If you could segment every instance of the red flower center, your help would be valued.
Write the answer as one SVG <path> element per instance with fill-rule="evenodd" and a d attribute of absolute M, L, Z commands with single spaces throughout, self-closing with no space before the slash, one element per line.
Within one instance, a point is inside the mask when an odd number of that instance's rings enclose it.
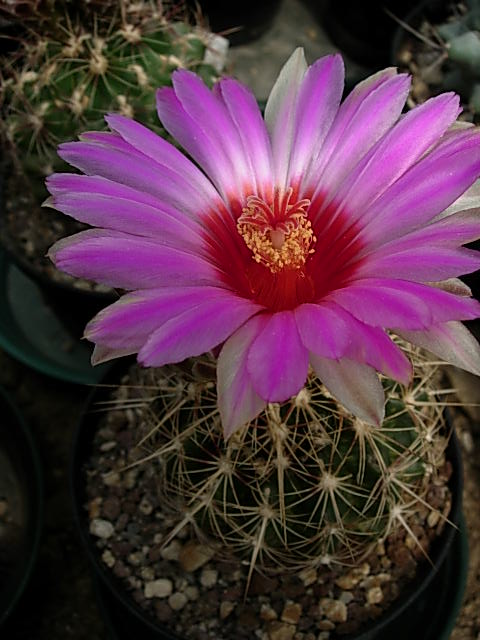
<path fill-rule="evenodd" d="M 272 311 L 293 309 L 302 304 L 317 302 L 334 290 L 346 285 L 354 276 L 358 262 L 358 253 L 362 246 L 356 225 L 350 222 L 351 218 L 339 211 L 334 204 L 324 207 L 322 197 L 295 200 L 291 187 L 284 192 L 276 188 L 272 202 L 266 202 L 254 194 L 246 198 L 245 206 L 238 202 L 234 207 L 236 214 L 233 219 L 226 209 L 223 216 L 213 215 L 207 219 L 209 230 L 208 241 L 212 250 L 211 254 L 226 285 L 243 297 L 251 299 Z"/>

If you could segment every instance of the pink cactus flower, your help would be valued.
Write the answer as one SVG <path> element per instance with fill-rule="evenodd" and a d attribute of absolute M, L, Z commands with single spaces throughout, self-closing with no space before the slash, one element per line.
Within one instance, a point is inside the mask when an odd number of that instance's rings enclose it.
<path fill-rule="evenodd" d="M 193 72 L 175 71 L 172 88 L 161 88 L 157 95 L 158 115 L 166 130 L 177 140 L 189 157 L 139 123 L 116 114 L 105 117 L 112 132 L 84 134 L 80 141 L 60 145 L 60 156 L 84 174 L 54 174 L 48 179 L 49 205 L 94 227 L 55 244 L 49 253 L 60 270 L 128 291 L 88 323 L 85 336 L 95 343 L 94 363 L 137 351 L 140 364 L 157 367 L 217 349 L 218 400 L 226 437 L 255 416 L 270 402 L 280 402 L 300 392 L 311 366 L 330 392 L 354 415 L 372 424 L 381 424 L 384 414 L 384 393 L 377 371 L 407 384 L 411 375 L 410 361 L 390 337 L 390 331 L 458 366 L 480 375 L 480 346 L 460 321 L 480 317 L 480 305 L 457 276 L 479 269 L 479 254 L 460 246 L 480 237 L 480 197 L 473 186 L 480 174 L 480 133 L 473 127 L 454 124 L 460 110 L 457 96 L 446 92 L 403 114 L 410 78 L 389 68 L 361 82 L 341 104 L 345 70 L 340 55 L 328 55 L 308 67 L 299 48 L 284 65 L 269 97 L 263 118 L 251 91 L 232 78 L 221 79 L 211 92 Z"/>

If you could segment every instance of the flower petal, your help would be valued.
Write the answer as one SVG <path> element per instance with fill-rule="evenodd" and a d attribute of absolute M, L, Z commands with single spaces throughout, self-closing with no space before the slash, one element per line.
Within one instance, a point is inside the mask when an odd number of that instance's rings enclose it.
<path fill-rule="evenodd" d="M 282 402 L 296 394 L 304 386 L 308 370 L 308 352 L 300 338 L 295 320 L 295 315 L 293 311 L 283 311 L 266 316 L 265 324 L 250 348 L 247 363 L 247 368 L 256 392 L 265 400 L 271 402 Z"/>
<path fill-rule="evenodd" d="M 370 278 L 381 272 L 384 277 L 409 280 L 415 282 L 435 282 L 473 272 L 480 268 L 480 252 L 466 249 L 455 249 L 429 244 L 419 243 L 419 247 L 403 251 L 395 251 L 390 254 L 386 252 L 381 255 L 374 254 L 362 263 L 356 271 L 357 278 Z"/>
<path fill-rule="evenodd" d="M 335 309 L 328 305 L 308 304 L 303 304 L 296 308 L 294 312 L 299 334 L 303 343 L 308 350 L 322 357 L 337 359 L 343 356 L 347 348 L 348 343 L 351 338 L 348 328 L 341 314 L 335 311 Z M 340 312 L 344 311 L 340 307 Z"/>
<path fill-rule="evenodd" d="M 348 359 L 343 359 L 339 361 L 322 358 L 311 354 L 310 361 L 317 375 L 328 390 L 354 415 L 367 423 L 380 426 L 383 421 L 385 413 L 385 401 L 383 388 L 373 368 Z"/>
<path fill-rule="evenodd" d="M 343 307 L 353 315 L 362 321 L 373 326 L 417 330 L 427 328 L 431 325 L 452 320 L 462 320 L 473 319 L 480 316 L 480 303 L 475 300 L 456 296 L 436 288 L 406 281 L 373 278 L 355 281 L 346 288 L 335 291 L 328 298 Z"/>
<path fill-rule="evenodd" d="M 341 106 L 323 146 L 316 151 L 309 182 L 309 187 L 314 189 L 318 185 L 321 191 L 327 193 L 334 193 L 342 182 L 358 161 L 393 125 L 399 118 L 408 95 L 411 80 L 406 74 L 396 75 L 396 69 L 388 69 L 378 73 L 356 86 Z"/>
<path fill-rule="evenodd" d="M 191 163 L 191 170 L 180 174 L 165 166 L 154 162 L 131 147 L 129 152 L 112 147 L 89 142 L 72 142 L 59 145 L 59 155 L 67 162 L 88 175 L 97 175 L 144 192 L 157 198 L 182 211 L 188 212 L 192 216 L 197 217 L 199 210 L 211 210 L 212 202 L 196 184 L 197 168 Z"/>
<path fill-rule="evenodd" d="M 155 162 L 172 170 L 180 175 L 188 175 L 189 180 L 194 178 L 195 186 L 204 196 L 206 200 L 210 201 L 210 206 L 217 206 L 220 202 L 219 194 L 208 179 L 189 159 L 170 143 L 146 127 L 135 121 L 118 114 L 109 114 L 104 118 L 112 130 L 116 132 L 131 146 Z"/>
<path fill-rule="evenodd" d="M 206 284 L 219 285 L 218 273 L 212 265 L 197 255 L 166 246 L 147 238 L 142 238 L 119 232 L 99 229 L 91 229 L 59 241 L 50 248 L 48 255 L 58 268 L 77 277 L 87 278 L 114 288 L 133 289 L 178 285 Z"/>
<path fill-rule="evenodd" d="M 253 386 L 247 367 L 248 352 L 253 342 L 261 331 L 265 324 L 265 317 L 261 315 L 256 315 L 239 328 L 225 343 L 219 355 L 217 366 L 217 382 L 218 402 L 225 438 L 229 437 L 239 428 L 256 417 L 268 403 L 258 395 Z"/>
<path fill-rule="evenodd" d="M 421 160 L 404 175 L 371 206 L 362 211 L 362 234 L 368 241 L 368 245 L 373 247 L 383 244 L 386 238 L 390 239 L 416 229 L 428 222 L 458 198 L 476 179 L 480 171 L 480 136 L 477 131 L 458 134 L 455 141 L 446 148 L 439 148 Z M 382 225 L 378 224 L 378 219 L 382 219 Z"/>
<path fill-rule="evenodd" d="M 270 93 L 265 109 L 265 121 L 272 142 L 275 184 L 279 186 L 286 185 L 291 149 L 294 143 L 295 135 L 295 122 L 296 108 L 299 90 L 307 68 L 303 48 L 297 48 L 284 65 Z"/>
<path fill-rule="evenodd" d="M 85 337 L 93 342 L 99 343 L 115 349 L 131 348 L 137 351 L 141 348 L 151 334 L 167 321 L 205 302 L 211 303 L 229 301 L 234 305 L 238 297 L 228 291 L 217 287 L 206 286 L 194 287 L 190 286 L 180 287 L 176 285 L 157 289 L 150 289 L 137 291 L 123 295 L 119 300 L 101 311 L 89 322 L 85 330 Z"/>
<path fill-rule="evenodd" d="M 127 348 L 123 349 L 117 349 L 109 347 L 105 345 L 97 344 L 94 348 L 91 358 L 91 362 L 92 366 L 98 365 L 112 360 L 116 358 L 132 355 L 136 353 L 136 349 L 131 349 Z"/>
<path fill-rule="evenodd" d="M 460 322 L 449 322 L 433 326 L 426 331 L 402 331 L 397 333 L 406 340 L 429 351 L 446 362 L 480 376 L 480 345 L 467 328 Z"/>
<path fill-rule="evenodd" d="M 340 186 L 334 198 L 340 208 L 348 204 L 349 210 L 363 213 L 366 206 L 370 206 L 379 196 L 403 174 L 440 138 L 459 113 L 459 98 L 455 94 L 447 93 L 431 99 L 409 111 L 392 129 L 377 142 Z"/>
<path fill-rule="evenodd" d="M 231 78 L 223 78 L 215 85 L 214 89 L 222 100 L 235 124 L 242 142 L 245 153 L 253 170 L 259 195 L 266 200 L 271 200 L 273 193 L 273 185 L 272 180 L 273 170 L 271 145 L 266 127 L 259 108 L 254 96 L 248 89 L 238 82 Z"/>
<path fill-rule="evenodd" d="M 290 156 L 288 181 L 291 186 L 299 183 L 309 167 L 313 155 L 322 145 L 338 110 L 344 87 L 344 67 L 342 58 L 338 54 L 323 57 L 309 67 L 303 78 L 298 97 L 296 110 L 295 133 Z"/>
<path fill-rule="evenodd" d="M 259 305 L 228 292 L 219 290 L 215 300 L 206 299 L 170 319 L 153 332 L 139 352 L 138 359 L 144 366 L 162 366 L 168 363 L 179 362 L 189 357 L 201 355 L 222 343 L 247 320 L 261 309 Z"/>
<path fill-rule="evenodd" d="M 156 238 L 162 243 L 203 253 L 206 249 L 204 230 L 199 224 L 178 210 L 151 197 L 152 205 L 138 200 L 136 190 L 96 176 L 86 176 L 75 174 L 53 174 L 47 181 L 47 187 L 53 196 L 44 204 L 50 206 L 86 224 L 140 236 Z M 62 186 L 65 181 L 69 188 Z M 68 176 L 67 181 L 63 176 Z"/>
<path fill-rule="evenodd" d="M 212 140 L 184 109 L 174 90 L 168 86 L 158 90 L 156 95 L 158 115 L 164 127 L 181 145 L 201 167 L 212 181 L 226 202 L 229 202 L 231 198 L 237 197 L 243 185 L 239 184 L 237 175 L 232 168 L 231 163 L 223 146 L 219 144 L 217 139 Z"/>

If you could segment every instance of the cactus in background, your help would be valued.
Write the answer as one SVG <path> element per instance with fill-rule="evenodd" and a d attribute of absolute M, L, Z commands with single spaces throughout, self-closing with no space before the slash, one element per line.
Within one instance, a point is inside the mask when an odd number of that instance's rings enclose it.
<path fill-rule="evenodd" d="M 433 93 L 452 90 L 460 94 L 463 102 L 474 115 L 480 113 L 480 0 L 465 0 L 461 2 L 446 3 L 444 7 L 428 6 L 421 6 L 414 11 L 408 20 L 408 24 L 390 14 L 401 26 L 415 36 L 413 48 L 415 53 L 412 59 L 412 42 L 407 39 L 398 53 L 399 62 L 406 65 L 415 78 L 414 89 L 415 102 L 423 101 Z M 444 21 L 439 23 L 439 11 Z"/>
<path fill-rule="evenodd" d="M 447 53 L 450 64 L 444 80 L 445 86 L 460 92 L 468 98 L 469 105 L 475 113 L 480 112 L 480 2 L 476 0 L 467 0 L 450 20 L 437 26 L 438 33 L 445 43 Z"/>
<path fill-rule="evenodd" d="M 408 528 L 409 515 L 428 504 L 427 494 L 445 460 L 446 432 L 442 405 L 435 393 L 439 369 L 417 351 L 411 355 L 415 361 L 415 377 L 408 388 L 385 378 L 383 382 L 388 397 L 385 420 L 380 428 L 369 425 L 351 415 L 335 401 L 316 377 L 310 375 L 307 385 L 292 399 L 282 404 L 271 404 L 254 420 L 225 441 L 216 402 L 213 362 L 195 360 L 192 368 L 175 366 L 140 373 L 144 391 L 133 378 L 136 411 L 141 411 L 147 434 L 140 443 L 148 461 L 153 459 L 156 472 L 160 467 L 159 484 L 162 504 L 168 505 L 177 516 L 178 524 L 165 542 L 166 546 L 183 527 L 193 524 L 200 538 L 218 548 L 218 553 L 250 563 L 250 577 L 255 567 L 263 571 L 301 570 L 325 564 L 355 565 L 379 541 L 400 528 Z M 148 396 L 146 402 L 139 402 L 138 395 Z"/>
<path fill-rule="evenodd" d="M 217 72 L 212 65 L 203 62 L 212 35 L 198 27 L 193 27 L 184 21 L 185 14 L 171 9 L 169 14 L 154 4 L 126 2 L 119 3 L 103 2 L 86 3 L 74 11 L 69 3 L 54 3 L 56 11 L 50 19 L 41 21 L 42 31 L 30 32 L 14 60 L 3 60 L 0 94 L 2 113 L 1 132 L 14 158 L 27 175 L 43 177 L 53 170 L 63 167 L 56 150 L 60 142 L 73 139 L 85 130 L 105 128 L 103 115 L 112 111 L 132 116 L 158 131 L 154 94 L 156 88 L 169 84 L 172 71 L 178 67 L 195 69 L 207 82 L 213 82 Z M 32 15 L 37 15 L 45 3 L 32 3 Z"/>

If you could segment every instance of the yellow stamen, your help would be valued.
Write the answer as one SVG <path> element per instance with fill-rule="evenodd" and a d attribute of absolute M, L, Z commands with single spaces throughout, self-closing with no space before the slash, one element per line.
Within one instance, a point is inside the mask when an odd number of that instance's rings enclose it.
<path fill-rule="evenodd" d="M 279 189 L 275 189 L 273 201 L 269 204 L 255 196 L 248 196 L 247 204 L 237 222 L 237 230 L 243 238 L 247 246 L 252 252 L 252 257 L 256 262 L 265 266 L 274 274 L 284 269 L 299 269 L 303 267 L 309 255 L 314 253 L 313 245 L 316 241 L 311 224 L 307 216 L 307 211 L 311 201 L 306 199 L 291 203 L 292 190 L 290 187 L 283 196 Z"/>

